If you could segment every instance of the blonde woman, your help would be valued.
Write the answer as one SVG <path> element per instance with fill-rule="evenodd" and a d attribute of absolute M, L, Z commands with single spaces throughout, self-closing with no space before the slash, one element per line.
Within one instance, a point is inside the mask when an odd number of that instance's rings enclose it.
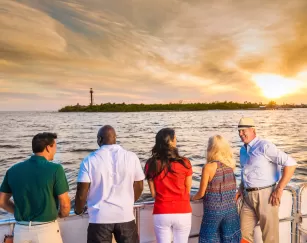
<path fill-rule="evenodd" d="M 241 239 L 240 222 L 235 202 L 236 186 L 236 182 L 234 174 L 235 162 L 229 143 L 220 135 L 217 135 L 209 138 L 207 153 L 207 164 L 203 167 L 200 185 L 198 192 L 193 196 L 192 200 L 195 200 L 203 198 L 204 212 L 200 231 L 199 242 L 202 243 L 206 242 L 219 243 L 238 243 Z"/>

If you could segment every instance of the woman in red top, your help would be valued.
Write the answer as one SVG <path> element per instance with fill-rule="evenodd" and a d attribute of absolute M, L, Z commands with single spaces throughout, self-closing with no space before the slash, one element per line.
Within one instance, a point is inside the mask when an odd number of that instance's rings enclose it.
<path fill-rule="evenodd" d="M 155 200 L 153 212 L 154 225 L 156 237 L 158 243 L 170 243 L 172 240 L 172 232 L 173 234 L 173 243 L 187 243 L 191 227 L 191 217 L 190 192 L 192 181 L 192 167 L 188 159 L 180 156 L 176 147 L 176 139 L 175 130 L 168 128 L 164 128 L 159 131 L 156 136 L 156 141 L 152 151 L 152 157 L 146 162 L 145 171 L 146 178 L 152 195 Z"/>

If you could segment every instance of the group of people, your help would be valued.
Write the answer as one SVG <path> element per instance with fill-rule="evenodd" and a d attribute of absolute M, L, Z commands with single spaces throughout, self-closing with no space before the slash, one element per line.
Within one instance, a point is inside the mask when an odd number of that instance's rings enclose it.
<path fill-rule="evenodd" d="M 112 242 L 112 236 L 118 243 L 138 243 L 139 239 L 133 211 L 134 202 L 138 200 L 143 190 L 143 179 L 147 180 L 151 194 L 154 199 L 153 220 L 157 243 L 187 243 L 191 229 L 192 211 L 190 200 L 202 199 L 204 212 L 199 235 L 199 242 L 222 243 L 252 243 L 255 225 L 259 222 L 264 243 L 279 243 L 279 226 L 278 209 L 283 191 L 295 171 L 296 161 L 270 142 L 258 137 L 253 119 L 243 117 L 238 124 L 239 136 L 244 144 L 240 150 L 241 182 L 237 189 L 234 171 L 236 164 L 231 147 L 226 139 L 219 135 L 209 138 L 207 149 L 207 161 L 202 170 L 200 185 L 197 193 L 191 196 L 193 170 L 189 159 L 180 155 L 178 151 L 175 131 L 170 128 L 163 128 L 156 135 L 150 158 L 146 162 L 144 171 L 136 154 L 126 150 L 116 143 L 116 133 L 113 127 L 106 125 L 99 130 L 97 136 L 98 149 L 87 156 L 81 163 L 78 175 L 74 210 L 76 215 L 81 215 L 87 211 L 89 216 L 89 224 L 87 234 L 87 243 Z M 40 133 L 33 137 L 32 144 L 33 155 L 25 161 L 14 165 L 7 170 L 0 189 L 0 207 L 14 215 L 16 220 L 14 235 L 14 243 L 62 243 L 62 240 L 57 218 L 68 217 L 70 210 L 70 199 L 68 195 L 69 188 L 63 168 L 60 164 L 51 163 L 56 152 L 56 143 L 57 135 L 53 133 Z M 235 201 L 243 197 L 243 205 L 239 213 Z"/>

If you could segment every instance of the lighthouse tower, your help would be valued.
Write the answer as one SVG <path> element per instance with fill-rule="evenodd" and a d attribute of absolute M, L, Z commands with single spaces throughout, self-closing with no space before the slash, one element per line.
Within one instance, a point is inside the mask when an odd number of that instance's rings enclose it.
<path fill-rule="evenodd" d="M 92 88 L 90 88 L 90 106 L 94 105 L 93 104 L 93 94 L 94 92 Z"/>

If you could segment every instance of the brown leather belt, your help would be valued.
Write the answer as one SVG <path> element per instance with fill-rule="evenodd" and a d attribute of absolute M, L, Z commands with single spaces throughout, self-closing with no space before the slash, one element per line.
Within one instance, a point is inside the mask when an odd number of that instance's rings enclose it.
<path fill-rule="evenodd" d="M 262 187 L 248 188 L 245 189 L 247 192 L 256 191 L 271 187 L 275 186 L 277 184 L 275 183 L 273 184 L 268 186 Z"/>

